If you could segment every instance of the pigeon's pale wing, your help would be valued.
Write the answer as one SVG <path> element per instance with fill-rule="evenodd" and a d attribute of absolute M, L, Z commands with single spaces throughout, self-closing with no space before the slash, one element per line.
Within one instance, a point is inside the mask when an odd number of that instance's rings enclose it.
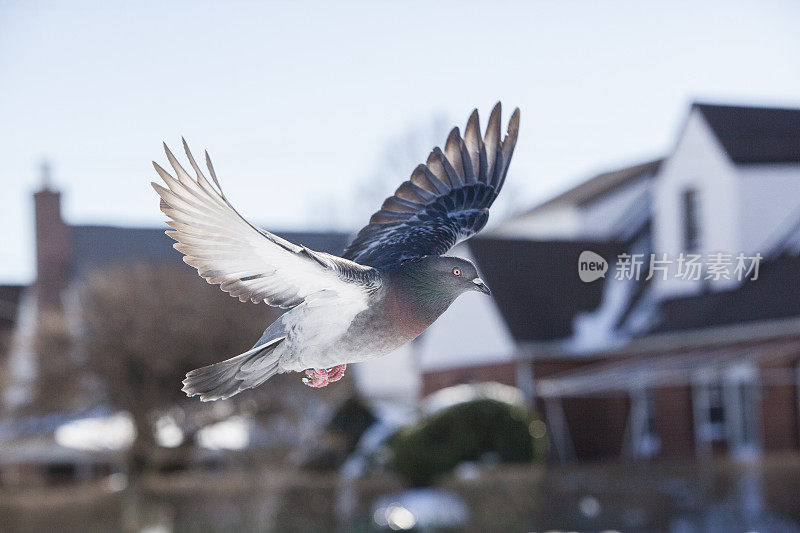
<path fill-rule="evenodd" d="M 450 132 L 444 151 L 435 147 L 425 164 L 417 167 L 408 181 L 404 182 L 371 218 L 369 224 L 362 229 L 345 251 L 343 257 L 374 267 L 389 267 L 404 260 L 429 255 L 442 255 L 458 242 L 479 232 L 488 220 L 489 209 L 503 185 L 517 138 L 519 123 L 519 109 L 515 110 L 510 120 L 506 137 L 501 139 L 501 107 L 499 102 L 492 110 L 485 135 L 481 137 L 477 110 L 473 111 L 469 118 L 463 139 L 457 127 Z"/>
<path fill-rule="evenodd" d="M 213 183 L 207 181 L 184 142 L 187 157 L 197 177 L 192 178 L 181 166 L 165 144 L 165 151 L 176 176 L 172 176 L 154 162 L 154 166 L 168 188 L 152 183 L 161 198 L 161 209 L 171 220 L 166 223 L 174 229 L 165 233 L 177 241 L 173 247 L 185 254 L 184 261 L 198 270 L 199 274 L 212 284 L 219 284 L 222 290 L 243 301 L 262 302 L 282 308 L 291 308 L 303 302 L 309 295 L 323 291 L 338 293 L 344 301 L 366 306 L 367 294 L 380 288 L 380 277 L 374 269 L 329 254 L 317 252 L 290 242 L 250 224 L 233 207 L 223 193 L 207 153 L 206 161 Z"/>

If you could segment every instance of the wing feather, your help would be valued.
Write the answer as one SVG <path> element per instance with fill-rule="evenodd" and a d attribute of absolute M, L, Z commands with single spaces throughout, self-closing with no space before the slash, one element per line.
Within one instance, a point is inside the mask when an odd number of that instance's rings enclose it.
<path fill-rule="evenodd" d="M 427 255 L 442 255 L 459 241 L 470 237 L 482 229 L 487 222 L 489 209 L 503 185 L 517 138 L 519 123 L 519 108 L 510 117 L 507 136 L 502 141 L 500 132 L 501 106 L 499 102 L 491 112 L 485 136 L 481 139 L 478 113 L 475 109 L 469 117 L 463 139 L 458 128 L 453 128 L 446 141 L 444 151 L 435 147 L 425 163 L 415 169 L 408 181 L 404 182 L 370 219 L 370 223 L 361 230 L 345 251 L 342 257 L 378 268 L 389 268 L 405 260 Z"/>
<path fill-rule="evenodd" d="M 205 177 L 184 140 L 183 145 L 190 164 L 195 174 L 194 179 L 183 167 L 165 144 L 166 156 L 174 172 L 174 176 L 154 162 L 155 169 L 166 185 L 152 184 L 161 199 L 161 209 L 170 219 L 167 223 L 172 229 L 165 232 L 175 241 L 174 247 L 184 254 L 184 262 L 197 269 L 198 273 L 210 283 L 219 285 L 222 290 L 241 300 L 287 308 L 298 305 L 314 294 L 326 291 L 352 302 L 361 302 L 365 308 L 367 295 L 380 287 L 380 276 L 374 269 L 343 258 L 315 251 L 288 241 L 253 225 L 236 211 L 222 191 L 210 158 L 206 152 L 206 163 L 212 182 Z M 394 214 L 398 204 L 392 202 L 390 213 Z"/>

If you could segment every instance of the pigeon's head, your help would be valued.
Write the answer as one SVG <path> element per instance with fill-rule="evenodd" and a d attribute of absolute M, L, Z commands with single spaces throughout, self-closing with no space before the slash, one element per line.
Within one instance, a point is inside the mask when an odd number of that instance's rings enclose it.
<path fill-rule="evenodd" d="M 408 268 L 412 270 L 417 279 L 424 279 L 429 288 L 436 292 L 444 293 L 454 298 L 465 292 L 473 290 L 489 295 L 491 291 L 479 276 L 475 265 L 470 261 L 464 258 L 449 256 L 426 256 L 409 263 Z"/>

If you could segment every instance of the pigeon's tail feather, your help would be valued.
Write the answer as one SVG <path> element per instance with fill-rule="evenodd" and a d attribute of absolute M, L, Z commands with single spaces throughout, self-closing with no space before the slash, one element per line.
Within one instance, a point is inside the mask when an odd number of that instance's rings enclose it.
<path fill-rule="evenodd" d="M 244 390 L 260 385 L 279 371 L 278 358 L 275 349 L 286 337 L 280 337 L 256 346 L 246 352 L 224 361 L 190 371 L 183 381 L 183 391 L 189 396 L 200 396 L 201 401 L 213 401 L 221 399 L 226 399 Z"/>

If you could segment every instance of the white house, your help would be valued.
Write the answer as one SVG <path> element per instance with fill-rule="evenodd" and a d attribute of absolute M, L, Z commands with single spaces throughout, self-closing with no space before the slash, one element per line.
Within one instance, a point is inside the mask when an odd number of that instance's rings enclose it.
<path fill-rule="evenodd" d="M 711 254 L 719 252 L 769 255 L 786 236 L 786 232 L 800 221 L 800 168 L 797 126 L 800 110 L 696 104 L 692 105 L 672 151 L 665 158 L 601 174 L 507 222 L 493 231 L 493 236 L 537 240 L 562 239 L 616 239 L 629 222 L 632 213 L 643 211 L 652 222 L 650 233 L 652 252 L 675 258 L 681 253 Z M 699 292 L 703 285 L 669 277 L 666 282 L 653 284 L 662 297 Z M 732 284 L 719 283 L 711 286 L 711 290 L 726 288 Z"/>
<path fill-rule="evenodd" d="M 594 458 L 626 454 L 641 456 L 715 453 L 720 450 L 748 457 L 763 451 L 800 448 L 800 381 L 800 227 L 800 109 L 730 106 L 693 103 L 671 152 L 663 158 L 600 174 L 470 241 L 468 246 L 496 296 L 494 309 L 443 317 L 425 334 L 432 338 L 455 339 L 465 331 L 482 329 L 482 358 L 451 356 L 446 343 L 431 349 L 422 360 L 423 392 L 470 381 L 497 380 L 526 389 L 535 377 L 533 393 L 548 419 L 557 458 Z M 578 278 L 578 258 L 583 250 L 595 251 L 610 263 L 605 277 L 586 284 Z M 687 260 L 696 258 L 700 265 L 699 275 L 688 275 Z M 503 317 L 504 326 L 486 318 L 493 314 Z M 638 276 L 631 273 L 637 257 L 641 264 Z M 739 255 L 747 268 L 736 272 Z"/>
<path fill-rule="evenodd" d="M 664 299 L 736 287 L 737 279 L 695 280 L 677 277 L 679 255 L 699 254 L 707 261 L 709 255 L 721 252 L 725 254 L 769 257 L 788 239 L 800 221 L 800 135 L 793 128 L 800 127 L 800 110 L 693 104 L 671 153 L 667 157 L 600 174 L 509 220 L 484 235 L 484 239 L 515 239 L 541 242 L 612 241 L 623 243 L 638 234 L 639 238 L 631 253 L 642 253 L 641 277 L 646 277 L 651 253 L 666 259 L 668 272 L 657 272 L 635 304 L 630 301 L 636 283 L 614 283 L 614 257 L 606 257 L 610 264 L 602 305 L 592 313 L 576 315 L 574 337 L 586 337 L 596 350 L 608 347 L 597 335 L 616 340 L 623 333 L 637 334 L 652 325 L 654 308 Z M 495 347 L 485 349 L 486 354 L 506 351 L 505 329 L 499 327 L 492 335 L 500 339 Z M 449 358 L 428 357 L 424 369 L 433 369 Z M 444 336 L 445 320 L 432 329 L 430 336 Z M 625 324 L 610 324 L 609 319 L 626 313 Z M 483 313 L 476 313 L 471 323 L 483 327 Z"/>

